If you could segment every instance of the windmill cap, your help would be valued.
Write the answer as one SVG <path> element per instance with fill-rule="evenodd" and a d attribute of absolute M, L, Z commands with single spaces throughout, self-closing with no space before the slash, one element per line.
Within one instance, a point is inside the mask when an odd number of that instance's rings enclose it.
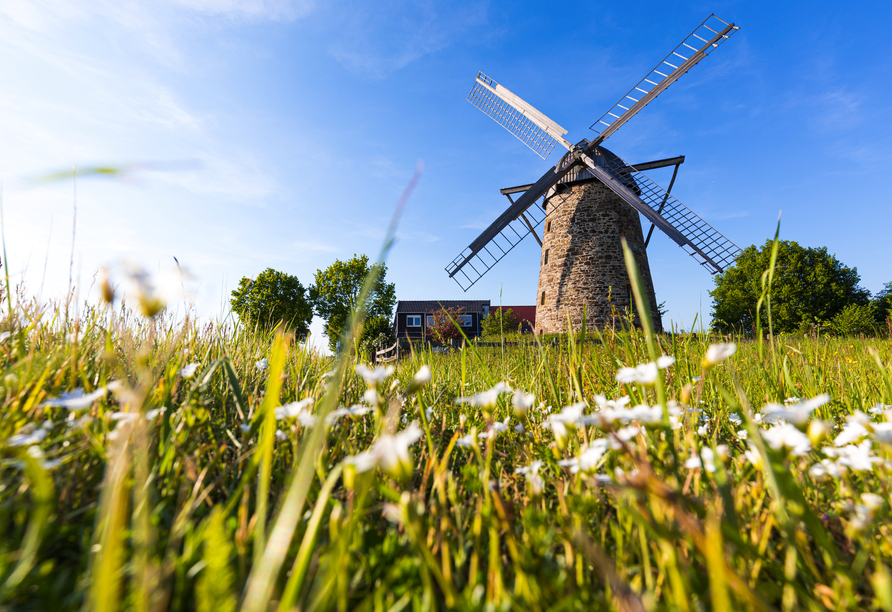
<path fill-rule="evenodd" d="M 564 176 L 545 194 L 546 208 L 548 199 L 554 195 L 569 188 L 570 186 L 587 182 L 598 181 L 585 165 L 579 165 Z M 619 157 L 606 148 L 600 146 L 589 153 L 592 160 L 599 166 L 606 169 L 621 167 L 626 165 Z M 624 185 L 635 193 L 640 195 L 640 189 L 631 174 L 624 174 L 618 178 Z M 577 159 L 571 151 L 561 158 L 556 166 L 558 172 L 564 169 L 569 165 L 576 163 Z M 590 144 L 589 140 L 584 140 L 576 146 L 584 148 Z"/>

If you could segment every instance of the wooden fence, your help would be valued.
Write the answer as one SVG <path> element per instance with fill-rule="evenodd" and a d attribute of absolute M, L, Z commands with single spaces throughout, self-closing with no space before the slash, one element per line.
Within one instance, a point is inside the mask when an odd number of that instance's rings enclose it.
<path fill-rule="evenodd" d="M 398 339 L 395 344 L 389 347 L 375 351 L 375 363 L 386 363 L 398 360 L 400 356 L 400 343 Z"/>

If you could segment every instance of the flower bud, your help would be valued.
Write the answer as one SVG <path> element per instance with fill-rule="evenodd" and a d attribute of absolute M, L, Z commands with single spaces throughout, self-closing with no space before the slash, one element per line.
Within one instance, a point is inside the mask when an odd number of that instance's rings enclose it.
<path fill-rule="evenodd" d="M 99 270 L 97 279 L 103 301 L 108 304 L 112 304 L 114 300 L 115 294 L 114 288 L 112 286 L 109 277 L 107 268 L 103 266 Z"/>
<path fill-rule="evenodd" d="M 544 482 L 541 476 L 537 473 L 530 473 L 526 475 L 527 486 L 530 498 L 536 500 L 540 498 L 544 491 Z"/>
<path fill-rule="evenodd" d="M 832 432 L 831 426 L 819 419 L 814 419 L 809 423 L 808 430 L 808 437 L 812 444 L 815 446 Z"/>

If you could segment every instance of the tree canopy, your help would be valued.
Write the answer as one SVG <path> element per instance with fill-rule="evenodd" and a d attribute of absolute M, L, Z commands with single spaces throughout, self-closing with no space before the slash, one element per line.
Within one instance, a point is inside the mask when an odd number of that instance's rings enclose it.
<path fill-rule="evenodd" d="M 826 247 L 814 248 L 803 247 L 794 241 L 779 241 L 776 265 L 771 294 L 771 313 L 773 330 L 778 333 L 789 333 L 812 324 L 828 324 L 849 305 L 866 305 L 870 298 L 870 292 L 859 286 L 860 278 L 856 268 L 849 268 L 827 251 Z M 752 333 L 755 327 L 756 306 L 762 292 L 761 283 L 762 275 L 769 267 L 773 240 L 769 239 L 760 249 L 754 245 L 746 248 L 731 267 L 715 277 L 715 289 L 710 292 L 713 302 L 713 325 L 718 331 Z M 767 314 L 763 305 L 763 325 L 767 325 Z"/>
<path fill-rule="evenodd" d="M 482 334 L 486 337 L 500 337 L 504 334 L 512 333 L 518 331 L 521 326 L 521 322 L 512 309 L 492 308 L 489 314 L 482 320 Z"/>
<path fill-rule="evenodd" d="M 395 285 L 386 283 L 385 278 L 387 269 L 385 264 L 370 265 L 368 255 L 354 255 L 351 259 L 344 261 L 337 260 L 324 270 L 317 270 L 313 284 L 310 288 L 310 298 L 316 313 L 325 320 L 325 333 L 329 340 L 329 344 L 333 350 L 346 325 L 351 312 L 356 309 L 361 309 L 368 320 L 378 317 L 382 317 L 389 321 L 396 302 Z M 366 276 L 374 271 L 375 277 L 371 291 L 364 305 L 358 304 L 359 296 Z"/>
<path fill-rule="evenodd" d="M 887 320 L 892 319 L 892 281 L 884 284 L 883 288 L 873 297 L 871 305 L 874 313 L 875 321 L 880 324 L 887 324 Z"/>
<path fill-rule="evenodd" d="M 238 288 L 232 292 L 231 305 L 232 309 L 243 321 L 265 327 L 272 327 L 281 322 L 288 328 L 293 329 L 298 336 L 304 336 L 309 333 L 309 327 L 313 314 L 312 306 L 308 300 L 307 291 L 297 277 L 269 268 L 253 279 L 244 276 L 240 281 Z"/>

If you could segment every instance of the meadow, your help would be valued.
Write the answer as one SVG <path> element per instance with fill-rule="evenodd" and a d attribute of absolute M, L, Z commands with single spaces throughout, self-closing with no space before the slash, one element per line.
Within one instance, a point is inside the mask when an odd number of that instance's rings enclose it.
<path fill-rule="evenodd" d="M 892 481 L 892 340 L 815 337 L 754 339 L 648 333 L 650 323 L 567 334 L 557 343 L 459 349 L 448 354 L 416 350 L 391 366 L 372 367 L 349 355 L 323 358 L 282 332 L 175 320 L 162 312 L 149 319 L 121 306 L 93 306 L 67 318 L 62 305 L 13 302 L 0 326 L 0 599 L 4 610 L 433 610 L 437 609 L 618 610 L 892 610 L 892 543 L 889 487 Z"/>

